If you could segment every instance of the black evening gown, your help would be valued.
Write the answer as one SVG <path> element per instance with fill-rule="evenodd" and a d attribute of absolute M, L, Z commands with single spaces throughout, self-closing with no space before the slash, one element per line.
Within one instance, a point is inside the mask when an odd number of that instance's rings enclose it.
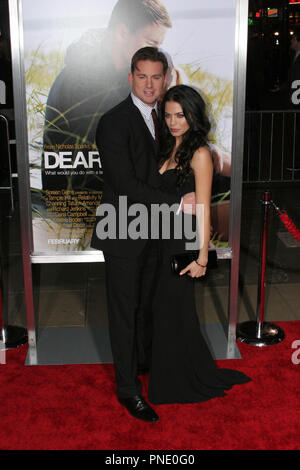
<path fill-rule="evenodd" d="M 185 239 L 179 239 L 171 238 L 160 241 L 160 265 L 153 305 L 153 334 L 152 355 L 149 378 L 148 399 L 153 404 L 186 403 L 195 403 L 226 395 L 225 391 L 229 389 L 235 384 L 242 384 L 252 380 L 244 374 L 235 370 L 217 368 L 215 362 L 201 333 L 199 320 L 196 309 L 194 291 L 194 280 L 187 275 L 180 277 L 172 273 L 170 263 L 170 256 L 175 253 L 182 253 L 185 249 Z M 170 191 L 176 190 L 177 170 L 168 170 L 161 175 L 162 187 Z M 191 174 L 179 193 L 184 194 L 195 190 L 194 178 Z"/>

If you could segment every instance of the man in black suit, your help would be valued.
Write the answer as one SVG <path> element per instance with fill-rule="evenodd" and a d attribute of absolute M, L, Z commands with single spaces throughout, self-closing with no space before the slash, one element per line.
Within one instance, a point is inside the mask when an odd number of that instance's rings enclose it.
<path fill-rule="evenodd" d="M 155 117 L 151 111 L 157 109 L 157 101 L 165 85 L 168 66 L 165 56 L 154 47 L 146 47 L 137 51 L 132 58 L 131 69 L 129 76 L 132 92 L 124 101 L 109 111 L 100 119 L 96 133 L 96 141 L 101 157 L 104 176 L 104 188 L 102 202 L 98 209 L 95 228 L 91 246 L 103 251 L 105 259 L 109 324 L 111 344 L 115 368 L 118 398 L 132 416 L 146 421 L 155 422 L 159 418 L 141 394 L 141 383 L 137 376 L 139 365 L 149 366 L 151 333 L 151 301 L 155 284 L 155 276 L 157 261 L 157 240 L 137 238 L 133 239 L 125 235 L 120 235 L 120 226 L 125 224 L 128 229 L 133 218 L 129 216 L 126 222 L 121 211 L 120 197 L 126 196 L 129 207 L 138 202 L 149 208 L 153 204 L 180 205 L 180 197 L 160 190 L 159 174 L 157 168 L 157 146 L 155 140 Z M 106 237 L 105 229 L 106 221 L 105 209 L 110 206 L 116 214 L 117 228 L 113 225 L 112 237 Z M 183 196 L 183 207 L 194 200 L 192 194 Z M 145 333 L 144 337 L 140 338 L 141 332 Z"/>

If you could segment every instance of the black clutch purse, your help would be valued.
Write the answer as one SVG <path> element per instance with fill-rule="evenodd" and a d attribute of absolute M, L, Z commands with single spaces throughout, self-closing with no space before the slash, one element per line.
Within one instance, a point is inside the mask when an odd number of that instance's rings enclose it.
<path fill-rule="evenodd" d="M 180 274 L 181 270 L 188 266 L 191 262 L 196 260 L 199 255 L 199 250 L 194 251 L 188 251 L 184 253 L 173 255 L 171 258 L 171 270 L 176 274 Z M 208 259 L 207 268 L 210 269 L 217 268 L 218 264 L 217 263 L 217 255 L 216 250 L 208 250 Z"/>

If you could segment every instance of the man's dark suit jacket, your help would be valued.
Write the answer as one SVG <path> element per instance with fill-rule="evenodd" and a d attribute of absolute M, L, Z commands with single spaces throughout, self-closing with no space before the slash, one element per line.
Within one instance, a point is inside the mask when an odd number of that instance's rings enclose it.
<path fill-rule="evenodd" d="M 96 233 L 97 224 L 105 215 L 97 216 L 95 227 L 91 243 L 92 247 L 103 251 L 112 255 L 126 257 L 137 256 L 146 244 L 147 239 L 119 239 L 118 234 L 119 196 L 127 196 L 127 202 L 128 208 L 131 204 L 140 203 L 147 205 L 149 209 L 151 204 L 166 204 L 171 205 L 180 203 L 180 195 L 168 193 L 159 189 L 160 183 L 160 175 L 157 168 L 158 158 L 155 142 L 138 108 L 134 105 L 130 94 L 124 101 L 109 111 L 100 119 L 96 133 L 96 142 L 100 153 L 104 180 L 103 194 L 101 204 L 108 203 L 116 209 L 117 233 L 116 239 L 99 239 Z M 136 216 L 128 217 L 128 225 Z"/>

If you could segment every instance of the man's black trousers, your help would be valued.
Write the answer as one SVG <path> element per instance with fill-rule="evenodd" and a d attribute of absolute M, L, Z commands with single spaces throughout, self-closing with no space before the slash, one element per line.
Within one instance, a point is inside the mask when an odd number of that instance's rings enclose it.
<path fill-rule="evenodd" d="M 118 398 L 125 398 L 142 393 L 141 383 L 137 376 L 138 366 L 149 367 L 151 359 L 152 315 L 152 303 L 155 291 L 155 285 L 157 277 L 158 259 L 158 240 L 149 240 L 139 256 L 129 258 L 113 256 L 104 252 L 106 271 L 106 280 L 108 313 L 110 340 L 114 364 Z"/>

